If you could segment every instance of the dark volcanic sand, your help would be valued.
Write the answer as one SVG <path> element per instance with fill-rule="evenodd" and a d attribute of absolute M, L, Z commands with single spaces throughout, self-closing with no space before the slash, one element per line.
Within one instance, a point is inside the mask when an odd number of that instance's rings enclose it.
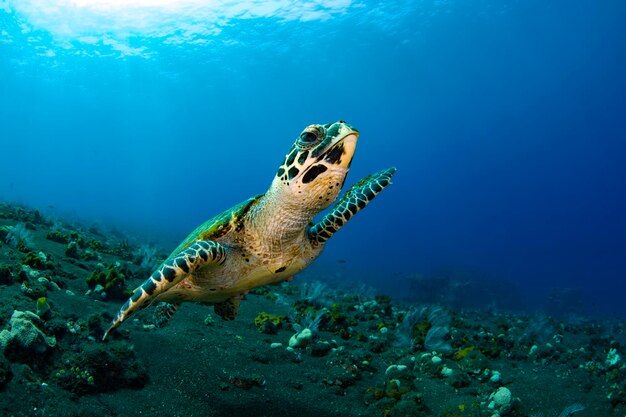
<path fill-rule="evenodd" d="M 107 348 L 116 344 L 131 347 L 136 357 L 144 366 L 148 380 L 142 388 L 97 387 L 100 392 L 75 394 L 60 387 L 53 375 L 63 366 L 63 355 L 69 351 L 78 353 L 90 345 L 103 343 L 94 331 L 83 330 L 76 335 L 64 333 L 48 354 L 14 361 L 3 360 L 13 375 L 0 392 L 0 414 L 10 416 L 415 416 L 457 417 L 466 416 L 526 416 L 542 413 L 545 417 L 556 415 L 575 402 L 587 407 L 574 416 L 623 416 L 625 412 L 624 361 L 609 365 L 606 358 L 610 349 L 623 354 L 624 328 L 623 322 L 599 323 L 583 319 L 573 324 L 563 320 L 509 314 L 446 310 L 451 319 L 449 335 L 450 352 L 431 353 L 416 341 L 412 346 L 396 347 L 396 330 L 409 306 L 400 306 L 391 301 L 350 297 L 330 289 L 326 294 L 327 318 L 350 320 L 348 336 L 324 321 L 314 342 L 329 342 L 333 348 L 315 357 L 310 347 L 289 352 L 285 348 L 295 332 L 287 321 L 275 334 L 260 333 L 254 321 L 260 311 L 295 318 L 294 304 L 302 298 L 295 284 L 270 288 L 269 294 L 250 294 L 243 303 L 237 320 L 230 322 L 221 321 L 209 307 L 185 303 L 164 329 L 151 328 L 151 308 L 127 321 L 105 344 Z M 86 280 L 98 263 L 109 264 L 119 260 L 115 255 L 100 253 L 101 260 L 76 260 L 65 257 L 66 244 L 45 239 L 51 225 L 33 218 L 31 210 L 15 211 L 14 206 L 0 206 L 0 227 L 29 221 L 37 230 L 30 230 L 33 249 L 53 256 L 55 268 L 41 271 L 39 276 L 54 277 L 62 289 L 47 289 L 46 296 L 56 320 L 86 320 L 94 314 L 101 316 L 100 326 L 104 329 L 124 300 L 101 299 L 96 295 L 84 295 L 88 288 Z M 36 311 L 36 300 L 24 294 L 18 276 L 25 254 L 4 242 L 0 247 L 0 264 L 13 270 L 13 281 L 0 286 L 0 329 L 8 329 L 12 311 Z M 511 391 L 513 399 L 507 408 L 488 408 L 490 395 L 502 386 Z M 125 284 L 133 288 L 144 280 L 137 264 L 122 260 L 136 275 Z M 388 367 L 399 363 L 408 367 L 399 376 L 385 375 Z M 114 242 L 115 238 L 79 231 L 83 238 Z M 442 375 L 443 367 L 451 369 L 454 377 Z M 491 382 L 494 369 L 502 376 Z M 214 322 L 204 324 L 209 313 Z M 284 347 L 272 348 L 274 342 L 282 343 Z M 441 359 L 441 363 L 433 363 L 433 355 Z M 533 345 L 538 346 L 533 354 L 529 353 Z M 274 292 L 282 302 L 275 302 Z"/>

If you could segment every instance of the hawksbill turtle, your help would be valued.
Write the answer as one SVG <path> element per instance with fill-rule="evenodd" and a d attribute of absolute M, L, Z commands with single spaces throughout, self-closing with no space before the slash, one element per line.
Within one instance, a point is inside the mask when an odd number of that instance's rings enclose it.
<path fill-rule="evenodd" d="M 390 184 L 396 168 L 392 167 L 367 176 L 350 188 L 329 212 L 317 222 L 313 222 L 314 217 L 333 203 L 338 197 L 351 165 L 359 134 L 357 130 L 342 120 L 334 123 L 310 125 L 299 135 L 278 170 L 267 192 L 253 197 L 205 222 L 194 230 L 132 295 L 121 308 L 105 333 L 103 339 L 133 314 L 158 301 L 165 303 L 170 316 L 181 302 L 196 302 L 214 306 L 215 313 L 227 321 L 236 318 L 242 296 L 251 289 L 288 280 L 308 266 L 322 251 L 328 239 Z"/>

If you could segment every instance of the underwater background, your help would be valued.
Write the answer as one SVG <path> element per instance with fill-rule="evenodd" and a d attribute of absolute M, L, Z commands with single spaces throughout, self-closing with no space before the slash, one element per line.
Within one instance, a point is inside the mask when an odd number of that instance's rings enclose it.
<path fill-rule="evenodd" d="M 173 416 L 514 417 L 625 416 L 626 409 L 626 91 L 626 2 L 619 0 L 315 1 L 137 0 L 0 0 L 0 416 Z M 166 306 L 143 310 L 103 340 L 102 335 L 123 303 L 196 225 L 266 189 L 294 141 L 307 125 L 345 120 L 361 133 L 345 189 L 367 175 L 392 166 L 398 167 L 391 187 L 329 241 L 323 254 L 291 282 L 254 289 L 247 294 L 235 321 L 222 321 L 212 307 L 185 302 L 178 313 Z"/>
<path fill-rule="evenodd" d="M 57 215 L 97 220 L 135 231 L 163 247 L 172 248 L 199 223 L 246 198 L 266 190 L 278 165 L 303 126 L 345 119 L 362 132 L 348 185 L 369 173 L 393 165 L 399 167 L 392 189 L 334 238 L 312 269 L 330 279 L 363 282 L 410 299 L 411 280 L 445 275 L 488 283 L 515 297 L 474 299 L 474 303 L 507 308 L 546 307 L 555 291 L 572 290 L 590 313 L 624 313 L 626 262 L 626 148 L 624 124 L 626 113 L 626 4 L 621 1 L 431 1 L 355 2 L 346 0 L 310 2 L 153 2 L 149 4 L 96 1 L 57 2 L 9 1 L 0 2 L 0 110 L 2 157 L 0 168 L 0 196 Z"/>

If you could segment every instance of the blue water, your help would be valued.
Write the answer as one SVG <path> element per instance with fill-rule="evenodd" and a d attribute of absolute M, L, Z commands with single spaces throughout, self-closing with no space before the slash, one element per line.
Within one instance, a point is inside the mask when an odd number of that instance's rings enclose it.
<path fill-rule="evenodd" d="M 309 273 L 336 280 L 361 281 L 410 298 L 408 277 L 453 271 L 463 278 L 499 287 L 503 298 L 470 293 L 476 303 L 504 308 L 514 300 L 526 308 L 545 308 L 554 289 L 573 291 L 583 297 L 584 313 L 626 313 L 623 303 L 626 271 L 626 3 L 620 0 L 420 1 L 248 2 L 205 5 L 195 1 L 157 2 L 149 9 L 136 0 L 133 8 L 110 5 L 108 1 L 46 2 L 0 0 L 0 199 L 36 206 L 51 214 L 104 222 L 141 233 L 169 250 L 200 222 L 250 196 L 264 191 L 293 141 L 305 125 L 344 119 L 362 132 L 347 184 L 391 165 L 399 167 L 393 185 L 335 236 Z"/>

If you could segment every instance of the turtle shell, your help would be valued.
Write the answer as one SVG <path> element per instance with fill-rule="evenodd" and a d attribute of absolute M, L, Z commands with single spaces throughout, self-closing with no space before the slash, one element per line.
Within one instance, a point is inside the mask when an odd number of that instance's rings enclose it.
<path fill-rule="evenodd" d="M 197 241 L 202 240 L 212 240 L 216 241 L 237 229 L 238 221 L 247 213 L 250 208 L 263 194 L 253 197 L 217 215 L 203 223 L 190 233 L 172 253 L 170 256 L 171 257 L 183 251 Z"/>

